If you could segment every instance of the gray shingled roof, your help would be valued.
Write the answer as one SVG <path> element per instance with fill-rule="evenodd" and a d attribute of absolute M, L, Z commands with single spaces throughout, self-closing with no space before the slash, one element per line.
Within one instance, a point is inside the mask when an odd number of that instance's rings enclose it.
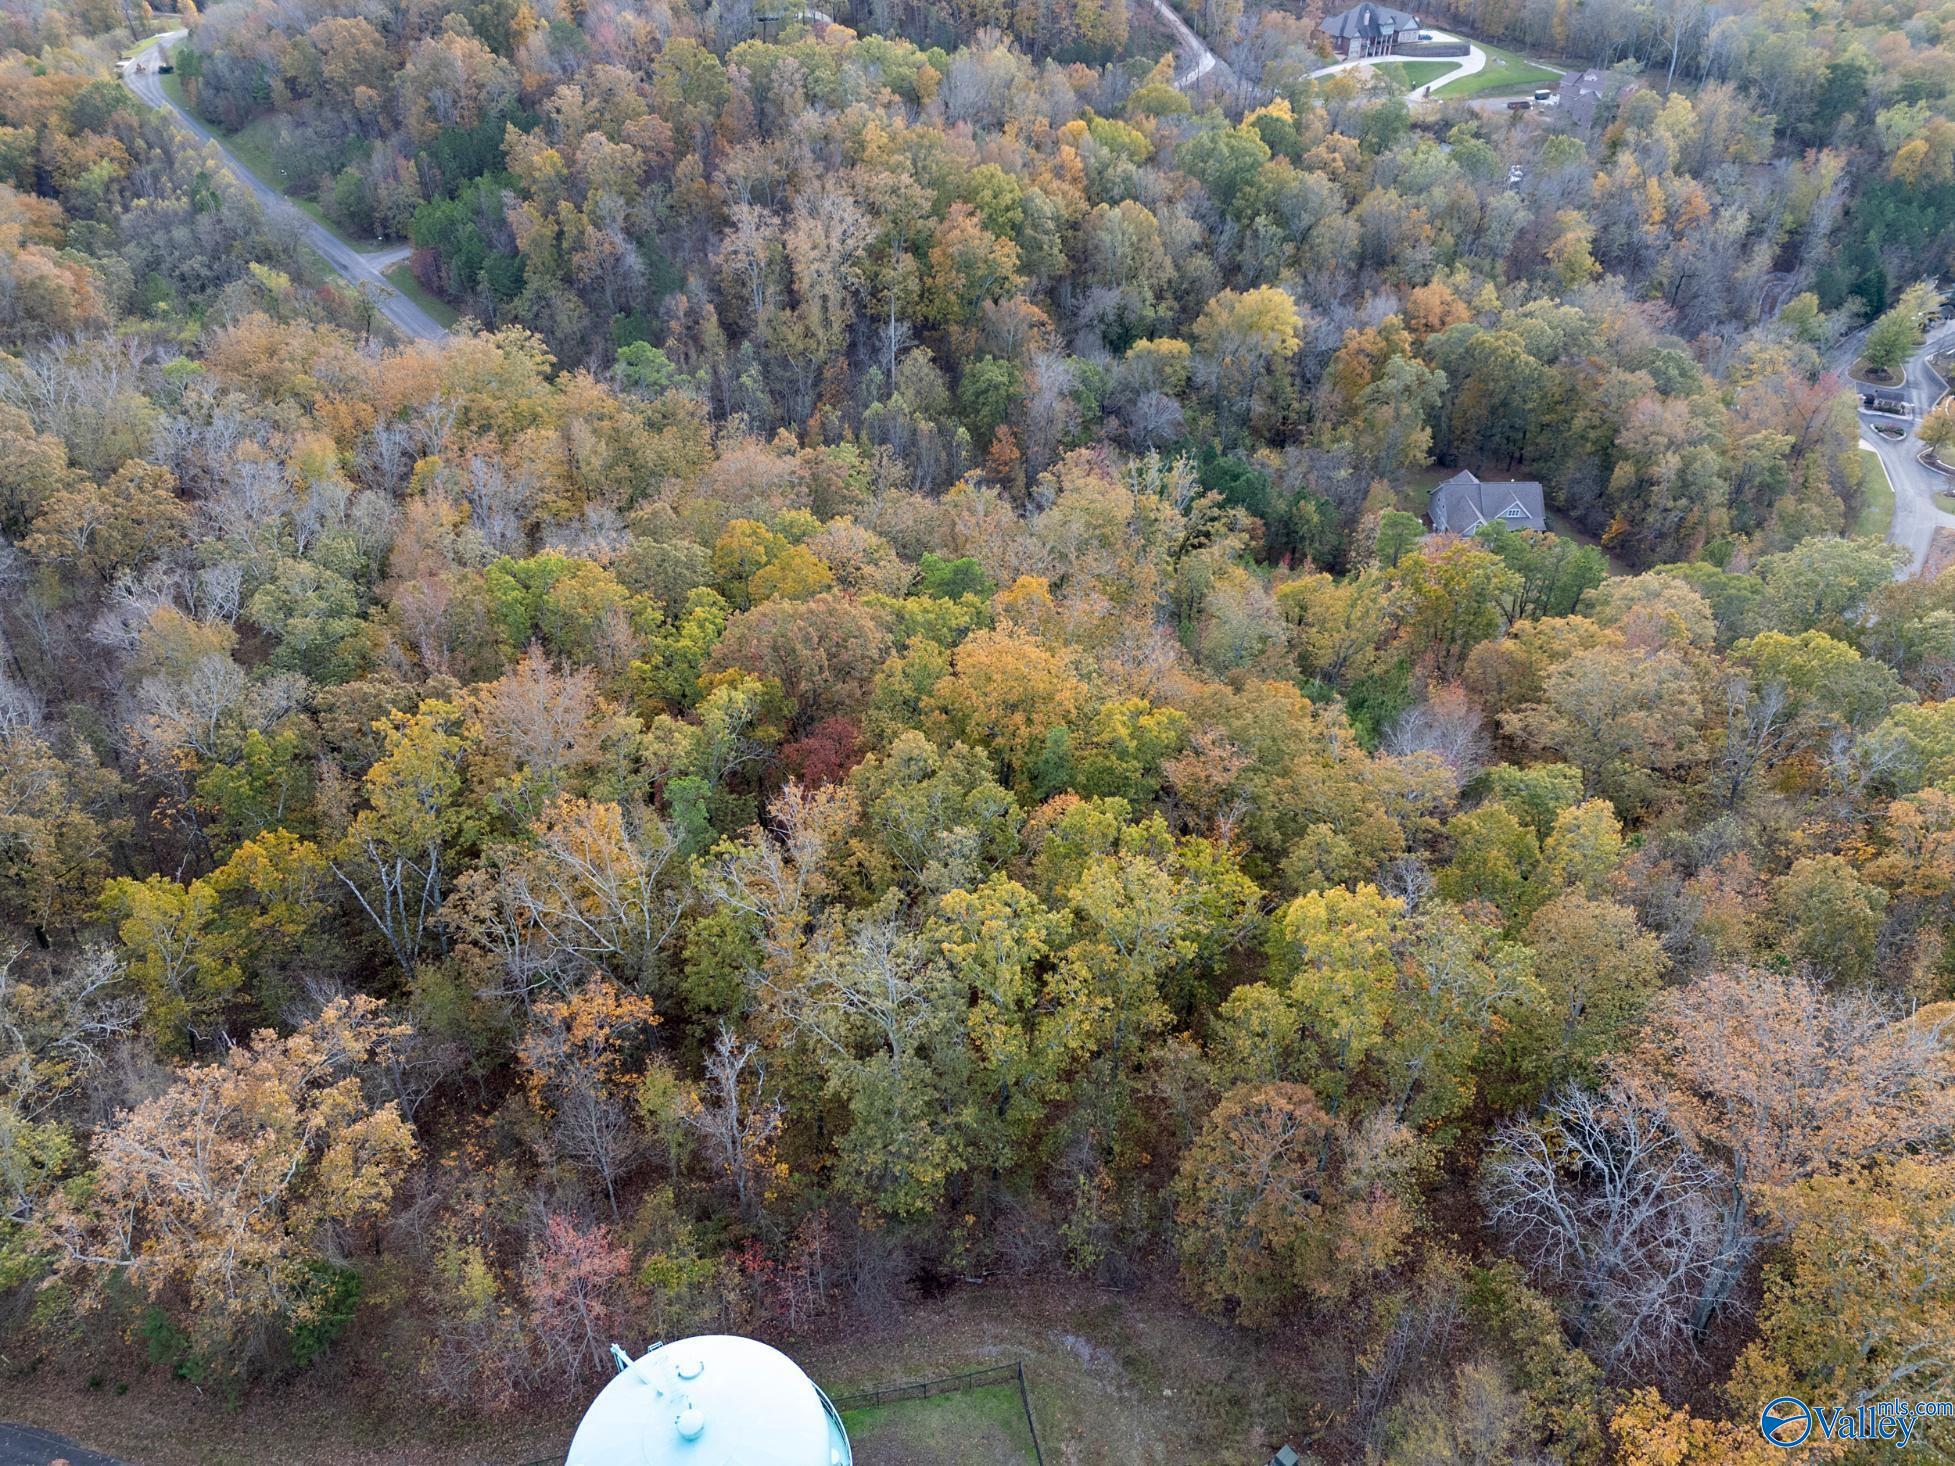
<path fill-rule="evenodd" d="M 1417 30 L 1419 23 L 1415 16 L 1381 5 L 1365 3 L 1339 14 L 1326 17 L 1321 24 L 1321 29 L 1335 38 L 1368 40 L 1398 34 L 1408 30 Z"/>
<path fill-rule="evenodd" d="M 1591 69 L 1578 73 L 1565 75 L 1558 88 L 1563 94 L 1590 93 L 1606 98 L 1615 96 L 1634 81 L 1633 77 L 1620 72 Z"/>
<path fill-rule="evenodd" d="M 1509 481 L 1485 482 L 1465 470 L 1435 487 L 1428 506 L 1434 530 L 1468 535 L 1485 523 L 1497 520 L 1516 528 L 1542 530 L 1546 528 L 1543 485 L 1535 481 Z M 1518 515 L 1507 512 L 1517 507 L 1521 511 Z"/>

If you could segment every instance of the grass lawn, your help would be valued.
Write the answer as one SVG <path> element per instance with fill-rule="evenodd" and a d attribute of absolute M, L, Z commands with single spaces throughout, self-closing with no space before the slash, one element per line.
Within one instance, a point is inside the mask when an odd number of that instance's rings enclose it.
<path fill-rule="evenodd" d="M 858 1466 L 1032 1466 L 1036 1459 L 1016 1383 L 1012 1383 L 847 1411 L 842 1416 Z"/>
<path fill-rule="evenodd" d="M 1853 532 L 1859 536 L 1885 539 L 1889 533 L 1895 510 L 1895 494 L 1879 455 L 1862 448 L 1864 506 Z"/>
<path fill-rule="evenodd" d="M 254 174 L 284 191 L 284 173 L 274 161 L 275 122 L 271 117 L 256 119 L 238 131 L 230 132 L 217 128 L 228 149 Z"/>
<path fill-rule="evenodd" d="M 411 266 L 407 261 L 401 261 L 382 272 L 385 279 L 404 295 L 418 305 L 445 329 L 451 328 L 459 318 L 459 312 L 425 289 L 414 276 Z"/>
<path fill-rule="evenodd" d="M 1403 91 L 1412 92 L 1430 83 L 1436 78 L 1453 70 L 1457 63 L 1453 61 L 1405 60 L 1381 63 L 1373 69 L 1390 80 Z"/>
<path fill-rule="evenodd" d="M 1396 477 L 1399 488 L 1396 507 L 1422 517 L 1428 510 L 1430 493 L 1440 483 L 1453 476 L 1458 469 L 1431 466 L 1404 470 Z"/>
<path fill-rule="evenodd" d="M 1560 73 L 1535 64 L 1500 48 L 1477 42 L 1486 54 L 1487 62 L 1481 71 L 1445 85 L 1434 93 L 1435 97 L 1452 98 L 1530 94 L 1536 89 L 1558 85 Z"/>

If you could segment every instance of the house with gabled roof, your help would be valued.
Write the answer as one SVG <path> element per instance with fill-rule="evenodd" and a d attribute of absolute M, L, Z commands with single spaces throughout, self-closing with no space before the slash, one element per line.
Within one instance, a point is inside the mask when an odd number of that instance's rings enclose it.
<path fill-rule="evenodd" d="M 1319 27 L 1326 35 L 1335 54 L 1345 59 L 1394 54 L 1400 44 L 1418 39 L 1420 23 L 1416 16 L 1375 3 L 1362 3 L 1348 10 L 1325 18 Z"/>
<path fill-rule="evenodd" d="M 1561 111 L 1576 125 L 1583 128 L 1591 127 L 1602 109 L 1617 102 L 1639 85 L 1633 74 L 1625 71 L 1589 69 L 1581 72 L 1565 74 L 1559 85 L 1557 103 Z"/>
<path fill-rule="evenodd" d="M 1432 492 L 1429 504 L 1429 516 L 1434 532 L 1469 535 L 1487 523 L 1500 522 L 1515 530 L 1547 531 L 1543 486 L 1538 481 L 1483 481 L 1470 471 L 1462 471 L 1438 485 Z"/>

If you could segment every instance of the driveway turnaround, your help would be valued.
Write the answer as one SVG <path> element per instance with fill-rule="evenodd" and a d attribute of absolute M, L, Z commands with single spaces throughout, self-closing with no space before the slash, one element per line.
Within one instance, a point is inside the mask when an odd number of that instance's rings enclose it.
<path fill-rule="evenodd" d="M 1450 83 L 1483 70 L 1487 63 L 1487 56 L 1483 49 L 1462 37 L 1442 31 L 1430 31 L 1434 42 L 1462 42 L 1468 46 L 1468 54 L 1457 62 L 1453 68 L 1414 90 L 1407 99 L 1411 103 L 1437 102 L 1441 100 L 1430 96 L 1431 92 Z M 1358 67 L 1371 66 L 1390 61 L 1405 61 L 1427 59 L 1413 56 L 1380 56 L 1336 62 L 1311 72 L 1312 77 L 1322 77 Z"/>
<path fill-rule="evenodd" d="M 1877 454 L 1895 491 L 1895 513 L 1888 538 L 1908 551 L 1909 560 L 1899 573 L 1910 575 L 1921 570 L 1938 527 L 1955 531 L 1955 515 L 1937 506 L 1934 493 L 1955 491 L 1955 481 L 1920 462 L 1926 450 L 1915 432 L 1923 417 L 1949 389 L 1930 361 L 1935 351 L 1950 344 L 1955 322 L 1943 323 L 1932 330 L 1906 367 L 1904 383 L 1879 391 L 1904 397 L 1913 411 L 1905 418 L 1861 410 L 1861 446 Z M 1860 331 L 1840 345 L 1831 365 L 1845 379 L 1865 337 Z M 1896 442 L 1875 429 L 1903 429 L 1903 436 Z M 1862 384 L 1848 382 L 1857 392 Z"/>

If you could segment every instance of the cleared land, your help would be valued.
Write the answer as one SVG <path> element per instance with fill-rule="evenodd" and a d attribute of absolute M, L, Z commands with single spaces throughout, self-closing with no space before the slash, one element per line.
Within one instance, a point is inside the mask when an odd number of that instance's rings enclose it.
<path fill-rule="evenodd" d="M 1044 1278 L 954 1290 L 936 1300 L 908 1305 L 886 1321 L 835 1319 L 827 1336 L 780 1341 L 831 1395 L 1022 1360 L 1046 1460 L 1071 1466 L 1188 1466 L 1192 1462 L 1267 1461 L 1276 1441 L 1303 1439 L 1324 1423 L 1320 1399 L 1345 1396 L 1358 1386 L 1343 1370 L 1344 1343 L 1293 1334 L 1251 1337 L 1194 1315 L 1171 1298 Z M 508 1416 L 431 1409 L 415 1392 L 419 1357 L 385 1331 L 351 1335 L 347 1349 L 312 1374 L 227 1401 L 214 1393 L 191 1397 L 164 1368 L 145 1367 L 132 1355 L 92 1379 L 60 1367 L 0 1372 L 0 1416 L 56 1429 L 98 1451 L 146 1466 L 263 1466 L 265 1440 L 277 1439 L 279 1466 L 504 1466 L 547 1459 L 567 1445 L 585 1401 L 568 1399 Z M 887 1434 L 868 1437 L 880 1455 L 858 1454 L 863 1466 L 1017 1463 L 1025 1456 L 904 1454 L 909 1442 L 892 1409 Z M 1015 1386 L 990 1408 L 1018 1407 Z"/>
<path fill-rule="evenodd" d="M 1434 97 L 1456 98 L 1530 93 L 1538 88 L 1557 85 L 1561 73 L 1528 61 L 1513 53 L 1482 42 L 1476 42 L 1487 55 L 1487 65 L 1479 72 L 1459 79 L 1435 90 Z"/>
<path fill-rule="evenodd" d="M 1169 1299 L 1051 1280 L 955 1291 L 934 1302 L 918 1304 L 885 1328 L 859 1324 L 828 1341 L 806 1345 L 797 1356 L 831 1394 L 1021 1360 L 1046 1460 L 1076 1466 L 1184 1466 L 1196 1462 L 1265 1461 L 1281 1440 L 1303 1438 L 1321 1418 L 1316 1399 L 1352 1386 L 1338 1371 L 1336 1350 L 1314 1354 L 1307 1339 L 1233 1338 L 1226 1328 L 1195 1316 Z M 882 1466 L 882 1460 L 863 1455 L 864 1466 Z"/>
<path fill-rule="evenodd" d="M 843 1415 L 858 1466 L 1032 1466 L 1036 1458 L 1016 1383 L 1011 1383 L 846 1411 Z"/>

